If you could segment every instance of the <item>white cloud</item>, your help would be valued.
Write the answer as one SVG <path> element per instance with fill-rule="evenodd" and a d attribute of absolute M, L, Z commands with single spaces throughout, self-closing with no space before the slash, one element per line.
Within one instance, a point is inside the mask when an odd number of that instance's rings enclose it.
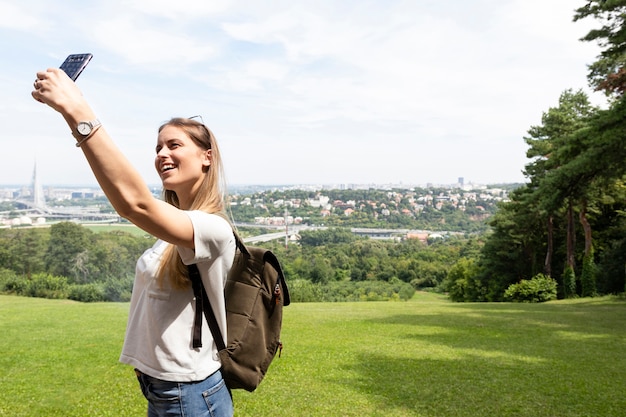
<path fill-rule="evenodd" d="M 13 29 L 23 31 L 31 30 L 46 25 L 45 22 L 39 19 L 33 14 L 28 12 L 25 8 L 21 8 L 14 4 L 7 1 L 0 1 L 0 28 Z M 38 3 L 30 5 L 36 7 Z"/>
<path fill-rule="evenodd" d="M 45 48 L 45 56 L 30 57 L 45 67 L 52 57 L 61 57 L 68 48 L 92 51 L 96 57 L 79 83 L 126 152 L 153 178 L 151 165 L 154 128 L 170 116 L 201 113 L 222 141 L 232 181 L 286 182 L 319 182 L 318 179 L 357 182 L 411 181 L 438 182 L 464 175 L 467 179 L 520 180 L 525 158 L 523 136 L 530 125 L 538 123 L 542 112 L 555 105 L 563 89 L 585 87 L 586 64 L 594 61 L 598 47 L 577 41 L 594 23 L 572 23 L 573 8 L 570 0 L 488 0 L 441 2 L 387 0 L 294 2 L 283 0 L 271 2 L 178 0 L 72 1 L 62 11 L 43 3 L 34 10 L 15 7 L 9 10 L 13 20 L 27 14 L 26 27 L 46 22 L 52 30 L 33 29 L 26 36 L 21 28 L 6 29 L 8 34 L 20 32 L 20 48 L 0 45 L 2 56 L 20 55 L 23 48 Z M 20 161 L 20 153 L 35 145 L 51 155 L 60 151 L 59 136 L 68 135 L 61 121 L 42 106 L 30 111 L 25 101 L 34 76 L 9 59 L 0 78 L 0 90 L 9 94 L 4 102 L 21 103 L 14 107 L 5 105 L 4 134 L 27 143 L 31 138 L 18 127 L 38 117 L 36 143 L 15 150 L 16 164 L 30 166 L 32 157 Z M 275 156 L 276 162 L 253 168 L 259 154 L 266 152 Z M 18 166 L 11 171 L 0 167 L 0 182 L 11 182 L 6 179 Z M 99 16 L 83 25 L 85 12 Z M 76 178 L 70 169 L 53 175 Z M 80 158 L 63 153 L 61 158 Z M 45 137 L 51 125 L 55 132 Z"/>
<path fill-rule="evenodd" d="M 215 15 L 227 10 L 231 7 L 233 2 L 228 0 L 214 0 L 210 1 L 196 0 L 131 0 L 128 4 L 131 8 L 144 14 L 162 17 L 171 20 L 180 20 L 197 19 Z"/>
<path fill-rule="evenodd" d="M 96 41 L 102 44 L 105 48 L 122 56 L 131 64 L 149 66 L 155 71 L 175 71 L 179 68 L 184 68 L 190 64 L 206 60 L 215 54 L 215 49 L 210 45 L 204 43 L 185 34 L 172 34 L 131 15 L 115 17 L 109 20 L 94 23 L 93 33 Z"/>

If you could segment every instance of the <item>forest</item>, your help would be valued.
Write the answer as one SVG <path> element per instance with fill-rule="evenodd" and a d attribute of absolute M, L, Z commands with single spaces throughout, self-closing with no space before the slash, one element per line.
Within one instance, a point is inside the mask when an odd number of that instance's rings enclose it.
<path fill-rule="evenodd" d="M 332 228 L 324 230 L 302 232 L 300 242 L 286 247 L 280 241 L 264 244 L 275 252 L 281 261 L 294 301 L 359 301 L 404 300 L 411 298 L 417 288 L 437 288 L 445 280 L 448 270 L 462 257 L 475 256 L 479 245 L 477 239 L 458 238 L 442 239 L 426 244 L 417 240 L 387 241 L 358 237 L 348 230 L 341 228 Z M 151 236 L 115 230 L 95 232 L 85 226 L 70 222 L 61 222 L 46 228 L 22 228 L 0 229 L 0 292 L 44 298 L 67 298 L 80 301 L 129 301 L 131 293 L 136 259 L 155 242 Z"/>
<path fill-rule="evenodd" d="M 599 43 L 603 51 L 588 68 L 588 83 L 594 89 L 605 94 L 607 104 L 602 108 L 592 105 L 587 94 L 580 90 L 568 89 L 555 99 L 556 105 L 544 111 L 539 125 L 529 127 L 524 140 L 527 145 L 526 182 L 510 190 L 507 199 L 490 208 L 474 202 L 464 210 L 455 210 L 445 205 L 438 209 L 428 207 L 405 216 L 400 214 L 405 200 L 397 200 L 397 209 L 383 218 L 373 211 L 369 203 L 377 191 L 346 197 L 361 203 L 363 210 L 350 217 L 337 213 L 321 218 L 312 207 L 302 207 L 303 217 L 313 224 L 324 223 L 327 229 L 301 232 L 298 243 L 285 247 L 280 241 L 269 244 L 281 260 L 295 301 L 402 300 L 410 298 L 416 290 L 445 291 L 453 301 L 534 301 L 624 293 L 626 284 L 626 147 L 626 0 L 610 1 L 592 0 L 576 10 L 573 20 L 595 19 L 596 25 L 581 41 Z M 94 232 L 76 223 L 57 223 L 48 228 L 17 228 L 0 230 L 0 291 L 23 295 L 93 301 L 127 301 L 131 293 L 135 259 L 154 241 L 151 237 L 118 232 Z M 458 230 L 466 234 L 423 242 L 412 239 L 386 241 L 355 237 L 349 227 L 418 227 L 428 230 Z M 307 197 L 308 193 L 292 191 L 284 194 L 269 193 L 251 196 L 255 200 L 264 199 L 266 213 L 278 215 L 285 209 L 274 208 L 273 202 L 294 196 Z M 258 214 L 253 205 L 233 207 L 235 219 L 251 219 Z M 335 190 L 331 198 L 340 200 L 347 191 Z M 381 193 L 376 199 L 388 198 L 389 193 Z"/>

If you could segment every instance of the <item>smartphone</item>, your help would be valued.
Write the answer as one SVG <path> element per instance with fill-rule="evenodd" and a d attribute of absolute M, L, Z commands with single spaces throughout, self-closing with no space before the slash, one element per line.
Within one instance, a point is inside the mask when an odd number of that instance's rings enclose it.
<path fill-rule="evenodd" d="M 75 81 L 93 57 L 92 53 L 85 53 L 81 54 L 72 54 L 67 57 L 60 67 L 60 69 L 64 70 L 71 79 Z"/>

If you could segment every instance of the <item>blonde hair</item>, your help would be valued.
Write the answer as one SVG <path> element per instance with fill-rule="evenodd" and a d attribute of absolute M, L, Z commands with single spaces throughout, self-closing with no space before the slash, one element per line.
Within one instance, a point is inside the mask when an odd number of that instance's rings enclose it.
<path fill-rule="evenodd" d="M 184 118 L 173 118 L 160 126 L 158 132 L 167 126 L 174 126 L 182 129 L 197 146 L 204 150 L 211 150 L 211 164 L 204 173 L 204 178 L 191 205 L 190 210 L 199 210 L 220 215 L 226 219 L 226 188 L 223 164 L 217 143 L 214 135 L 204 124 L 192 119 Z M 188 276 L 187 267 L 183 263 L 175 246 L 170 244 L 164 252 L 157 275 L 158 282 L 162 287 L 166 278 L 168 279 L 173 288 L 186 288 L 190 282 Z M 178 197 L 174 191 L 163 189 L 163 200 L 176 207 L 180 208 Z"/>

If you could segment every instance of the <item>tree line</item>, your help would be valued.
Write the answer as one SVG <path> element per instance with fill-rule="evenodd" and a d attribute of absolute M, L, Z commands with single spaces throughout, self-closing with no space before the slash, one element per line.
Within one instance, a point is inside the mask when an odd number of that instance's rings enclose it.
<path fill-rule="evenodd" d="M 347 301 L 370 300 L 405 300 L 412 297 L 416 290 L 441 290 L 449 271 L 462 257 L 472 257 L 477 255 L 481 246 L 480 238 L 454 237 L 425 242 L 414 239 L 392 240 L 379 240 L 356 236 L 351 231 L 344 228 L 330 228 L 326 230 L 310 231 L 302 231 L 299 244 L 284 246 L 275 241 L 268 246 L 283 260 L 283 268 L 293 293 L 292 299 L 299 301 Z"/>
<path fill-rule="evenodd" d="M 281 261 L 294 301 L 353 301 L 406 300 L 412 297 L 416 289 L 440 288 L 453 264 L 465 256 L 476 256 L 480 247 L 479 238 L 468 239 L 463 237 L 439 239 L 428 244 L 415 239 L 399 241 L 384 241 L 355 236 L 349 229 L 331 228 L 324 230 L 302 232 L 300 242 L 286 247 L 278 241 L 263 244 L 275 251 Z M 117 231 L 95 233 L 86 227 L 70 222 L 61 222 L 46 228 L 0 229 L 0 291 L 28 296 L 54 298 L 68 298 L 80 301 L 129 301 L 131 292 L 136 261 L 142 253 L 154 243 L 154 238 Z"/>
<path fill-rule="evenodd" d="M 61 222 L 46 228 L 22 228 L 0 229 L 0 291 L 22 295 L 49 298 L 67 298 L 83 301 L 129 301 L 131 293 L 136 261 L 143 252 L 154 243 L 154 238 L 137 236 L 125 232 L 115 231 L 96 233 L 78 224 L 70 222 Z"/>
<path fill-rule="evenodd" d="M 623 292 L 625 284 L 626 248 L 626 182 L 625 148 L 626 130 L 626 59 L 626 1 L 591 0 L 575 11 L 574 21 L 592 17 L 598 20 L 600 27 L 589 32 L 582 40 L 598 42 L 603 51 L 589 68 L 588 79 L 590 86 L 606 95 L 609 107 L 602 109 L 592 105 L 583 91 L 565 90 L 559 98 L 558 104 L 543 113 L 540 125 L 530 127 L 525 140 L 528 146 L 527 156 L 531 161 L 524 167 L 528 183 L 512 192 L 510 202 L 502 204 L 490 222 L 491 230 L 479 257 L 465 260 L 457 265 L 447 287 L 453 299 L 473 301 L 498 301 L 504 299 L 508 287 L 534 280 L 538 282 L 554 279 L 558 296 L 563 298 Z"/>

